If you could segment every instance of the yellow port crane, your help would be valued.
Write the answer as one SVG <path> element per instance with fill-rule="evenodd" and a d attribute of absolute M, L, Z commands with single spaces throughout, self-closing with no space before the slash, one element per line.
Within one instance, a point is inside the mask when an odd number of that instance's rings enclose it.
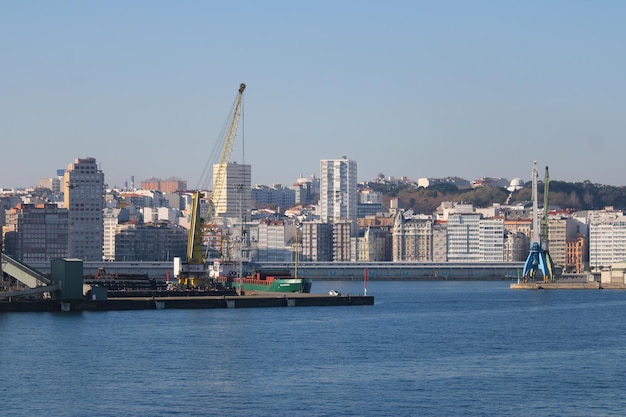
<path fill-rule="evenodd" d="M 223 189 L 226 178 L 226 172 L 230 159 L 242 111 L 242 98 L 246 85 L 241 82 L 237 95 L 225 138 L 218 164 L 214 165 L 213 184 L 208 203 L 208 207 L 205 217 L 201 217 L 200 202 L 204 195 L 199 189 L 193 193 L 190 217 L 190 224 L 187 248 L 187 260 L 179 274 L 179 284 L 189 287 L 205 286 L 209 280 L 205 256 L 202 249 L 203 232 L 207 229 L 209 233 L 214 233 L 218 227 L 214 223 L 217 209 L 223 197 Z"/>

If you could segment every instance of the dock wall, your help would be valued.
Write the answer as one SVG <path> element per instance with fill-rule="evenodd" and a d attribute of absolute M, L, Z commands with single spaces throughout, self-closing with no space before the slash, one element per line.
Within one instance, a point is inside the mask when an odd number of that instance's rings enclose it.
<path fill-rule="evenodd" d="M 22 300 L 0 301 L 0 312 L 64 312 L 131 310 L 188 309 L 243 308 L 292 307 L 331 306 L 361 306 L 374 304 L 374 297 L 360 295 L 330 296 L 326 295 L 290 293 L 286 294 L 257 295 L 247 296 L 225 296 L 219 297 L 209 296 L 187 297 L 136 297 L 110 298 L 106 300 L 89 300 L 85 299 L 69 300 Z"/>
<path fill-rule="evenodd" d="M 541 283 L 537 282 L 533 283 L 514 283 L 510 284 L 510 289 L 533 290 L 596 290 L 603 289 L 626 290 L 626 284 L 622 283 L 611 283 L 589 282 L 560 282 L 545 283 Z"/>

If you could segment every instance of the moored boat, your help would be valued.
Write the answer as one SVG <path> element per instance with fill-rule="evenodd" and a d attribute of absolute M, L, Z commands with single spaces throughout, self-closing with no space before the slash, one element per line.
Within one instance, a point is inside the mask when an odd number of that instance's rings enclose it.
<path fill-rule="evenodd" d="M 312 279 L 293 276 L 287 271 L 255 271 L 250 274 L 244 273 L 243 269 L 237 262 L 221 261 L 215 260 L 212 266 L 209 266 L 210 276 L 228 288 L 240 289 L 244 291 L 299 293 L 310 293 L 312 284 Z"/>

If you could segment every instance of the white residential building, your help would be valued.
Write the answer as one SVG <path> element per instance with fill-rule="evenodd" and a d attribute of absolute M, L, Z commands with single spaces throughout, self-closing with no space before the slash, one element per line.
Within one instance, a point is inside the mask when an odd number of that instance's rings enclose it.
<path fill-rule="evenodd" d="M 288 223 L 282 220 L 261 220 L 258 225 L 258 241 L 257 246 L 258 250 L 257 254 L 259 262 L 293 262 L 293 253 L 292 249 L 295 244 L 296 232 L 296 226 Z"/>
<path fill-rule="evenodd" d="M 503 262 L 505 250 L 504 244 L 505 240 L 504 223 L 504 218 L 493 218 L 491 219 L 481 219 L 479 222 L 479 248 L 480 257 L 479 261 L 484 262 Z"/>
<path fill-rule="evenodd" d="M 481 256 L 480 249 L 480 225 L 481 215 L 475 214 L 452 214 L 448 215 L 447 228 L 448 250 L 447 257 L 449 262 L 475 262 L 480 261 Z"/>
<path fill-rule="evenodd" d="M 320 208 L 320 218 L 323 223 L 330 223 L 348 220 L 352 221 L 352 235 L 356 235 L 357 215 L 357 165 L 356 161 L 350 160 L 345 157 L 338 159 L 328 159 L 320 161 L 320 196 L 319 200 Z"/>
<path fill-rule="evenodd" d="M 104 211 L 103 222 L 104 220 L 104 233 L 103 256 L 103 260 L 108 261 L 116 261 L 116 240 L 115 238 L 118 225 L 129 221 L 130 219 L 130 214 L 128 209 L 124 208 L 106 208 Z"/>
<path fill-rule="evenodd" d="M 605 210 L 589 212 L 589 265 L 592 270 L 602 269 L 608 267 L 612 264 L 626 260 L 626 216 L 620 211 L 610 209 Z"/>
<path fill-rule="evenodd" d="M 167 207 L 160 207 L 156 208 L 148 207 L 143 207 L 141 211 L 143 215 L 143 221 L 146 223 L 155 223 L 161 221 L 166 221 L 170 223 L 178 224 L 178 220 L 180 213 L 180 211 L 176 209 Z"/>

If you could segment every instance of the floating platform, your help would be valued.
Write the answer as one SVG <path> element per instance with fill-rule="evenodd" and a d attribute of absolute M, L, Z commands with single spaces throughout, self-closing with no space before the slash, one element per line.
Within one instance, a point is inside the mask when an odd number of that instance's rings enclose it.
<path fill-rule="evenodd" d="M 622 283 L 611 283 L 589 282 L 555 282 L 544 283 L 542 282 L 513 283 L 509 285 L 511 289 L 533 290 L 588 290 L 611 289 L 626 290 L 626 284 Z"/>
<path fill-rule="evenodd" d="M 284 293 L 257 293 L 257 294 L 238 296 L 193 296 L 171 297 L 123 297 L 100 300 L 79 299 L 75 300 L 20 300 L 0 301 L 0 312 L 29 312 L 94 311 L 172 309 L 204 309 L 227 308 L 257 308 L 278 307 L 345 306 L 374 305 L 374 297 L 361 295 L 343 295 L 333 296 L 320 294 Z"/>

